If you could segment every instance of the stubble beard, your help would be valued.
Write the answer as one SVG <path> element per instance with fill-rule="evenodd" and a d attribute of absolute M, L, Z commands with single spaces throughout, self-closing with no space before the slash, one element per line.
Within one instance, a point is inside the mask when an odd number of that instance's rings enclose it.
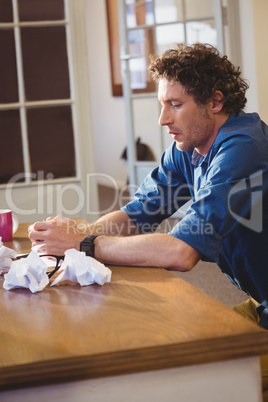
<path fill-rule="evenodd" d="M 188 151 L 193 149 L 197 149 L 201 148 L 207 143 L 213 132 L 213 123 L 207 112 L 207 111 L 204 105 L 200 106 L 201 113 L 198 118 L 199 120 L 197 123 L 193 124 L 189 131 L 191 131 L 193 134 L 189 136 L 182 133 L 184 141 L 176 141 L 175 139 L 177 149 L 183 152 Z"/>

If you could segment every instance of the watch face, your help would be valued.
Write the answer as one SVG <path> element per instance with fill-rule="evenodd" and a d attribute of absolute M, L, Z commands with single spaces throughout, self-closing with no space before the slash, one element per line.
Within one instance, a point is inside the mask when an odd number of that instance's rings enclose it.
<path fill-rule="evenodd" d="M 80 243 L 80 251 L 84 251 L 88 257 L 89 256 L 94 257 L 94 243 L 93 243 L 96 236 L 92 235 L 88 236 Z"/>
<path fill-rule="evenodd" d="M 94 248 L 94 245 L 92 244 L 84 244 L 82 245 L 81 243 L 80 250 L 81 251 L 85 252 L 87 256 L 92 256 L 93 254 L 92 245 Z"/>

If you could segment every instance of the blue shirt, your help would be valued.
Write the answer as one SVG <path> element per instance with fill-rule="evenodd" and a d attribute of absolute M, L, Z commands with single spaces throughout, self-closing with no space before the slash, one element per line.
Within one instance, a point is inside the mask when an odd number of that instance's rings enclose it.
<path fill-rule="evenodd" d="M 201 156 L 194 150 L 182 152 L 177 149 L 175 142 L 167 149 L 162 156 L 160 165 L 147 176 L 135 195 L 134 200 L 122 208 L 143 233 L 154 231 L 161 221 L 172 215 L 190 196 L 193 201 L 185 216 L 169 233 L 173 236 L 184 241 L 200 252 L 205 260 L 217 263 L 221 269 L 236 286 L 244 291 L 260 303 L 258 310 L 261 326 L 268 329 L 268 128 L 256 113 L 248 114 L 241 112 L 237 115 L 231 115 L 227 121 L 220 129 L 216 139 L 205 157 Z"/>

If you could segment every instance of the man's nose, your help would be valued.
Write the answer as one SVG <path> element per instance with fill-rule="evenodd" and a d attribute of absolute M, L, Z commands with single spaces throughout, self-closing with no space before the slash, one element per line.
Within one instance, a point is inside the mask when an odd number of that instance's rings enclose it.
<path fill-rule="evenodd" d="M 161 126 L 165 126 L 172 123 L 172 117 L 168 108 L 164 106 L 163 106 L 159 117 L 158 124 Z"/>

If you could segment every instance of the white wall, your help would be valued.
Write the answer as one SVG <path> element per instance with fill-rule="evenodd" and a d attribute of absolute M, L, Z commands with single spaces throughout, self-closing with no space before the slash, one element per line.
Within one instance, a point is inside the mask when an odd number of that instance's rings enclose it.
<path fill-rule="evenodd" d="M 268 0 L 253 0 L 253 21 L 256 28 L 254 38 L 255 50 L 257 73 L 258 100 L 259 106 L 259 111 L 260 115 L 264 121 L 268 122 L 268 87 L 267 70 L 268 58 L 267 47 L 268 27 L 267 23 L 268 7 Z"/>
<path fill-rule="evenodd" d="M 85 0 L 87 8 L 88 53 L 90 73 L 93 127 L 95 144 L 96 160 L 96 169 L 98 173 L 110 175 L 120 184 L 126 182 L 127 170 L 126 166 L 120 158 L 121 153 L 126 144 L 125 131 L 125 120 L 123 99 L 113 97 L 111 91 L 110 67 L 105 0 L 94 1 L 90 0 Z M 241 47 L 241 65 L 243 76 L 249 80 L 250 88 L 247 94 L 248 101 L 246 111 L 251 112 L 255 111 L 259 112 L 259 104 L 263 97 L 259 95 L 263 92 L 263 78 L 257 82 L 257 70 L 259 77 L 263 77 L 267 63 L 262 63 L 264 45 L 259 42 L 260 38 L 264 41 L 267 36 L 263 34 L 264 25 L 260 19 L 267 18 L 268 0 L 239 0 Z M 266 104 L 261 110 L 261 116 L 265 119 Z M 256 11 L 261 7 L 260 12 Z M 262 72 L 260 76 L 260 67 Z M 268 91 L 265 94 L 267 98 Z"/>
<path fill-rule="evenodd" d="M 241 67 L 243 75 L 249 82 L 249 88 L 247 92 L 247 98 L 248 100 L 245 111 L 249 112 L 259 112 L 258 93 L 257 77 L 256 68 L 257 70 L 256 61 L 255 38 L 253 15 L 253 7 L 252 0 L 239 0 L 240 22 L 241 51 Z"/>

